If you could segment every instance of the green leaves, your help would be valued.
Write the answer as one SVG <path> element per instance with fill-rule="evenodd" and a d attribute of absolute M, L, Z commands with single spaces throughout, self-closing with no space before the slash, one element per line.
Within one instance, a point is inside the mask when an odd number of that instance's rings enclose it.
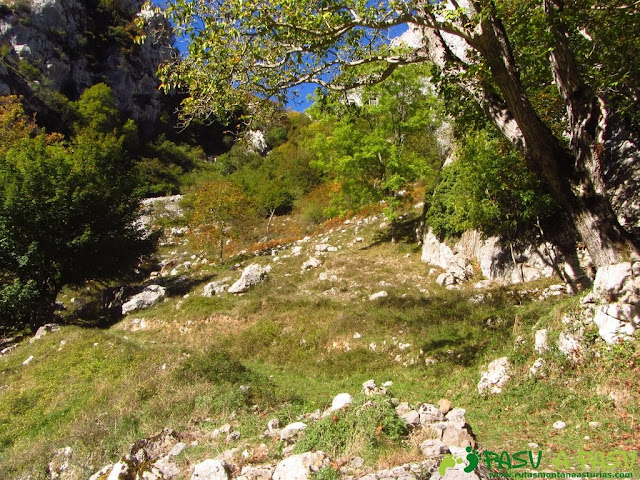
<path fill-rule="evenodd" d="M 469 229 L 478 229 L 488 235 L 496 235 L 511 240 L 520 237 L 522 233 L 533 228 L 539 220 L 543 221 L 554 213 L 557 207 L 540 182 L 527 170 L 522 157 L 500 140 L 490 138 L 486 131 L 466 135 L 456 152 L 457 160 L 442 171 L 442 180 L 435 190 L 427 216 L 427 224 L 433 228 L 435 234 L 441 237 L 449 237 L 456 236 Z"/>
<path fill-rule="evenodd" d="M 289 0 L 254 1 L 238 0 L 222 0 L 214 2 L 174 0 L 168 4 L 166 15 L 174 27 L 178 40 L 188 42 L 189 56 L 165 64 L 159 71 L 163 89 L 177 88 L 189 92 L 190 99 L 183 101 L 183 113 L 188 119 L 195 116 L 225 118 L 227 112 L 243 107 L 248 117 L 259 115 L 266 119 L 265 109 L 273 108 L 271 101 L 283 101 L 288 88 L 308 82 L 316 82 L 327 87 L 344 88 L 355 82 L 365 84 L 370 82 L 365 78 L 356 78 L 355 66 L 363 64 L 377 65 L 379 70 L 387 68 L 386 56 L 391 55 L 387 46 L 387 29 L 404 22 L 400 17 L 401 12 L 359 0 L 324 1 L 304 0 L 294 2 Z M 371 70 L 372 78 L 377 78 L 380 72 Z"/>
<path fill-rule="evenodd" d="M 339 201 L 343 209 L 353 209 L 384 198 L 389 203 L 393 203 L 397 193 L 412 183 L 426 178 L 439 168 L 440 158 L 435 132 L 442 122 L 441 108 L 425 86 L 426 69 L 415 66 L 398 68 L 385 84 L 361 89 L 358 93 L 358 103 L 345 107 L 338 101 L 335 105 L 319 103 L 311 112 L 326 125 L 330 133 L 316 137 L 312 148 L 317 157 L 313 164 L 330 178 L 342 183 L 342 195 Z"/>
<path fill-rule="evenodd" d="M 138 200 L 133 194 L 136 183 L 130 172 L 132 164 L 125 156 L 122 148 L 123 138 L 112 133 L 102 134 L 95 130 L 79 130 L 78 134 L 67 143 L 58 136 L 39 135 L 33 138 L 25 137 L 0 156 L 0 284 L 3 319 L 14 326 L 28 324 L 34 328 L 50 319 L 57 292 L 65 284 L 80 284 L 89 279 L 110 279 L 135 265 L 141 255 L 149 253 L 154 243 L 135 226 L 138 215 Z M 103 105 L 98 98 L 90 111 L 109 112 L 109 103 Z M 94 128 L 109 117 L 96 115 Z"/>

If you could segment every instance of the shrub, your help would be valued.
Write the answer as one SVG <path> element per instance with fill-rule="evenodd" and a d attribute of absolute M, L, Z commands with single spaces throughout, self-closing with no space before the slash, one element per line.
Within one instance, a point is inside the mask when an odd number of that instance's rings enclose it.
<path fill-rule="evenodd" d="M 370 458 L 374 458 L 385 443 L 398 441 L 405 437 L 408 432 L 406 422 L 398 417 L 389 398 L 380 396 L 366 403 L 364 397 L 350 406 L 347 410 L 340 411 L 309 426 L 305 431 L 305 435 L 297 443 L 294 452 L 301 453 L 312 450 L 321 450 L 328 453 L 330 457 L 337 457 L 346 453 Z"/>
<path fill-rule="evenodd" d="M 532 230 L 538 222 L 542 222 L 553 214 L 557 207 L 541 182 L 526 167 L 524 158 L 502 140 L 493 138 L 485 131 L 466 136 L 457 151 L 457 160 L 443 170 L 441 182 L 436 186 L 427 214 L 426 222 L 439 237 L 454 237 L 469 229 L 478 229 L 488 235 L 497 235 L 509 240 L 523 237 L 524 232 Z"/>

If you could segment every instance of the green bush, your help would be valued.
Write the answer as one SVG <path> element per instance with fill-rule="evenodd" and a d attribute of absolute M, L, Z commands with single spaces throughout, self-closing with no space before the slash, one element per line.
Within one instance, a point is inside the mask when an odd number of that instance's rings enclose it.
<path fill-rule="evenodd" d="M 530 232 L 539 222 L 543 222 L 552 216 L 557 207 L 540 180 L 527 170 L 523 157 L 501 139 L 491 138 L 486 131 L 470 134 L 462 140 L 457 151 L 457 160 L 443 170 L 441 182 L 436 186 L 427 214 L 426 223 L 433 228 L 435 234 L 441 237 L 454 237 L 469 229 L 478 229 L 488 235 L 496 235 L 506 239 L 522 238 L 525 232 Z"/>
<path fill-rule="evenodd" d="M 188 358 L 178 371 L 178 375 L 186 380 L 204 380 L 213 384 L 226 383 L 237 384 L 248 383 L 253 379 L 254 374 L 242 364 L 227 353 L 213 348 L 202 353 L 196 354 Z"/>
<path fill-rule="evenodd" d="M 394 407 L 389 398 L 381 396 L 371 400 L 361 398 L 345 410 L 340 411 L 311 425 L 305 430 L 305 434 L 297 443 L 294 452 L 301 453 L 312 450 L 320 450 L 335 458 L 347 452 L 369 458 L 375 458 L 381 447 L 390 442 L 396 442 L 404 438 L 408 432 L 406 422 L 397 416 Z"/>

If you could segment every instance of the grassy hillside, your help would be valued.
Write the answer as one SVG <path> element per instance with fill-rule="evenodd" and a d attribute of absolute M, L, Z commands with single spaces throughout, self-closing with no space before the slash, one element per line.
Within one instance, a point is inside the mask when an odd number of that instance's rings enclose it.
<path fill-rule="evenodd" d="M 0 478 L 47 478 L 46 465 L 55 451 L 68 445 L 74 449 L 73 464 L 88 476 L 125 453 L 131 442 L 169 427 L 188 435 L 194 443 L 176 458 L 188 472 L 188 466 L 234 447 L 250 452 L 251 460 L 278 460 L 283 445 L 260 437 L 269 418 L 278 417 L 282 425 L 297 420 L 302 413 L 326 408 L 338 392 L 358 393 L 366 380 L 392 381 L 391 393 L 402 401 L 437 403 L 442 397 L 467 410 L 467 419 L 483 448 L 496 452 L 529 450 L 534 442 L 546 453 L 640 449 L 639 402 L 640 347 L 634 342 L 608 347 L 589 330 L 585 336 L 588 347 L 574 364 L 552 345 L 564 326 L 563 319 L 577 308 L 580 298 L 561 296 L 539 301 L 539 292 L 553 282 L 475 290 L 472 282 L 461 290 L 447 290 L 434 283 L 439 271 L 420 262 L 419 246 L 409 241 L 392 242 L 383 217 L 354 218 L 328 228 L 297 244 L 302 253 L 296 256 L 291 244 L 269 255 L 234 257 L 225 265 L 197 264 L 182 277 L 160 277 L 147 283 L 163 283 L 168 289 L 167 299 L 151 309 L 137 311 L 102 329 L 71 321 L 71 311 L 85 292 L 67 292 L 62 300 L 68 307 L 69 324 L 33 342 L 25 341 L 0 358 Z M 206 282 L 229 278 L 232 284 L 240 275 L 241 267 L 253 263 L 272 266 L 266 282 L 237 297 L 226 292 L 207 299 L 201 293 Z M 396 464 L 416 457 L 415 443 L 405 439 L 372 449 L 363 444 L 339 455 L 365 457 L 367 468 Z M 501 395 L 479 395 L 476 388 L 483 368 L 494 359 L 507 355 L 514 364 L 514 375 Z M 538 355 L 534 350 L 534 332 L 548 327 L 552 349 L 543 355 L 547 363 L 543 376 L 531 377 L 528 370 Z M 178 238 L 178 243 L 163 248 L 160 257 L 190 259 L 196 252 L 187 240 Z M 241 438 L 230 442 L 211 433 L 228 422 Z M 311 255 L 323 261 L 321 267 L 305 270 L 301 268 Z M 333 245 L 338 251 L 317 254 L 317 244 Z M 371 301 L 370 295 L 385 290 L 389 296 Z M 561 419 L 567 428 L 555 430 L 553 424 Z"/>

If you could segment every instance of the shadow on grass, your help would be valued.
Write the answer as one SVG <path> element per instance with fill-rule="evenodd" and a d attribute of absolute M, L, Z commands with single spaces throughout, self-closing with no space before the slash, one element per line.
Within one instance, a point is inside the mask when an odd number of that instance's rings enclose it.
<path fill-rule="evenodd" d="M 372 243 L 360 249 L 366 250 L 382 244 L 392 242 L 396 243 L 417 244 L 418 240 L 418 233 L 421 221 L 421 216 L 413 214 L 408 214 L 407 217 L 400 220 L 393 220 L 390 224 L 375 235 Z M 420 249 L 417 245 L 415 249 Z"/>
<path fill-rule="evenodd" d="M 448 338 L 429 341 L 422 345 L 422 349 L 427 357 L 433 357 L 441 361 L 447 362 L 464 367 L 468 367 L 475 363 L 477 358 L 484 352 L 489 343 L 488 339 L 481 340 L 475 339 L 470 333 L 463 337 L 459 336 L 454 338 Z"/>
<path fill-rule="evenodd" d="M 157 278 L 139 285 L 129 285 L 114 287 L 107 287 L 91 293 L 86 302 L 69 314 L 61 316 L 56 320 L 63 324 L 79 326 L 85 328 L 94 328 L 105 329 L 109 328 L 124 318 L 122 314 L 122 305 L 133 296 L 143 291 L 146 286 L 153 284 L 163 286 L 166 290 L 166 298 L 181 297 L 195 289 L 217 278 L 218 274 L 210 274 L 196 278 L 187 276 Z"/>

